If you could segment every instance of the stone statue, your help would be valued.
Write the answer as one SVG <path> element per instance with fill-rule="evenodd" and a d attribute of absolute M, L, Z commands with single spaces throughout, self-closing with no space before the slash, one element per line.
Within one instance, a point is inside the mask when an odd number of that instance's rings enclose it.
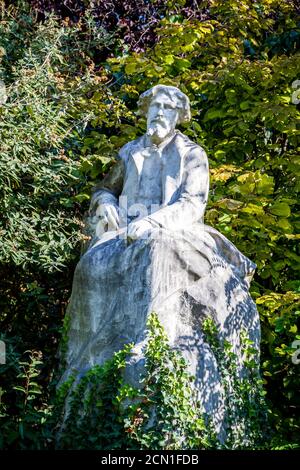
<path fill-rule="evenodd" d="M 128 381 L 137 386 L 144 362 L 143 354 L 146 338 L 146 321 L 150 312 L 156 312 L 168 336 L 171 346 L 180 350 L 194 376 L 199 398 L 207 413 L 211 415 L 218 432 L 222 432 L 224 409 L 217 362 L 201 328 L 203 318 L 212 317 L 219 327 L 220 336 L 231 342 L 238 356 L 241 349 L 239 333 L 244 329 L 259 352 L 260 330 L 258 313 L 249 293 L 249 285 L 256 266 L 219 232 L 203 223 L 209 188 L 209 170 L 207 156 L 203 149 L 176 129 L 177 124 L 190 121 L 190 106 L 188 97 L 176 87 L 157 85 L 141 95 L 138 104 L 140 113 L 147 117 L 147 133 L 121 148 L 118 160 L 110 172 L 95 188 L 90 205 L 90 221 L 94 234 L 91 244 L 80 260 L 75 271 L 72 294 L 68 310 L 70 324 L 66 371 L 62 379 L 63 382 L 74 368 L 81 376 L 95 364 L 101 364 L 128 343 L 135 344 L 126 372 Z"/>

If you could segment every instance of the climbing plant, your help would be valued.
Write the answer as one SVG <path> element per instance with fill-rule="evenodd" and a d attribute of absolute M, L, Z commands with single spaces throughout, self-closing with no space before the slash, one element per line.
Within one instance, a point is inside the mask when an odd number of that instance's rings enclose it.
<path fill-rule="evenodd" d="M 166 334 L 155 313 L 151 313 L 146 324 L 148 328 L 147 343 L 144 353 L 145 363 L 144 371 L 140 378 L 140 388 L 135 388 L 126 381 L 126 363 L 133 345 L 127 345 L 102 366 L 94 366 L 85 375 L 76 381 L 71 377 L 63 386 L 67 403 L 64 416 L 61 421 L 58 443 L 59 449 L 100 449 L 104 450 L 123 449 L 152 449 L 157 450 L 210 449 L 214 448 L 227 449 L 265 448 L 268 437 L 267 408 L 264 398 L 265 393 L 258 369 L 257 354 L 248 338 L 243 336 L 243 346 L 244 364 L 247 375 L 241 377 L 239 373 L 239 361 L 230 344 L 221 341 L 218 328 L 211 319 L 205 319 L 203 326 L 207 341 L 216 359 L 226 403 L 225 430 L 227 437 L 218 438 L 216 429 L 197 396 L 197 392 L 193 385 L 194 378 L 188 371 L 188 366 L 180 352 L 171 348 Z M 58 391 L 61 406 L 62 391 Z M 68 396 L 65 390 L 69 387 Z"/>

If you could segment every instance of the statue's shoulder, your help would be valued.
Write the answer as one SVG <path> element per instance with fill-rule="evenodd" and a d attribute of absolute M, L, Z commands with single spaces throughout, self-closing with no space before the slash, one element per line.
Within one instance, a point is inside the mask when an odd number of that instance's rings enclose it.
<path fill-rule="evenodd" d="M 176 132 L 175 145 L 180 148 L 184 149 L 184 154 L 186 158 L 193 157 L 206 157 L 206 153 L 203 147 L 198 144 L 194 142 L 187 136 L 179 131 Z"/>
<path fill-rule="evenodd" d="M 119 158 L 123 160 L 126 163 L 129 157 L 129 156 L 139 148 L 142 142 L 142 140 L 144 136 L 141 136 L 136 139 L 127 143 L 119 150 L 119 155 L 118 153 Z"/>

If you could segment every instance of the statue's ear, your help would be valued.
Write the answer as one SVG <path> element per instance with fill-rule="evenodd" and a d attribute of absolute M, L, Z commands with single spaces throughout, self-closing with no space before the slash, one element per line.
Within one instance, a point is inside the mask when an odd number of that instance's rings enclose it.
<path fill-rule="evenodd" d="M 180 107 L 179 112 L 178 120 L 177 124 L 183 124 L 188 122 L 191 120 L 191 116 L 190 105 L 188 97 L 184 95 L 182 99 L 181 97 L 181 102 L 182 106 Z"/>

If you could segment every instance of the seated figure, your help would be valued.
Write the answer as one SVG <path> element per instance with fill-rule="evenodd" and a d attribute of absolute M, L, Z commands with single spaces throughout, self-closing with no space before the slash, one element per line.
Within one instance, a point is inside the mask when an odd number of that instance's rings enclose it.
<path fill-rule="evenodd" d="M 141 95 L 139 102 L 140 113 L 147 117 L 147 133 L 121 148 L 118 160 L 110 172 L 96 187 L 91 199 L 90 220 L 94 227 L 94 236 L 88 249 L 81 258 L 75 271 L 72 294 L 68 310 L 70 324 L 66 371 L 63 380 L 75 369 L 81 375 L 95 364 L 101 364 L 128 343 L 135 343 L 126 373 L 129 381 L 136 386 L 144 365 L 143 350 L 145 345 L 147 316 L 152 312 L 156 312 L 168 336 L 171 346 L 181 351 L 195 380 L 194 385 L 198 392 L 200 401 L 221 433 L 224 419 L 224 408 L 217 361 L 201 329 L 203 319 L 212 317 L 218 326 L 220 337 L 231 342 L 237 355 L 241 355 L 240 332 L 244 329 L 259 351 L 260 330 L 258 313 L 249 293 L 249 285 L 256 266 L 218 231 L 204 224 L 203 219 L 209 191 L 209 170 L 207 156 L 203 148 L 175 129 L 177 124 L 190 121 L 190 106 L 188 97 L 176 87 L 157 85 Z"/>

